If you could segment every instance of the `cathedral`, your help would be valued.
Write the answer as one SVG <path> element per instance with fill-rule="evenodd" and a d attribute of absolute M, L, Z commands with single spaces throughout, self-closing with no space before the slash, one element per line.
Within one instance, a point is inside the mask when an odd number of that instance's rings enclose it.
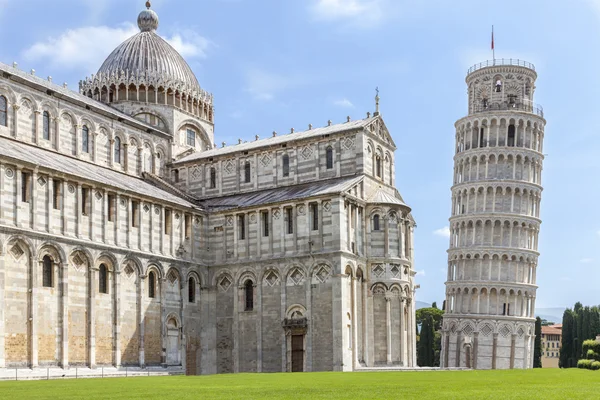
<path fill-rule="evenodd" d="M 79 92 L 0 62 L 0 368 L 83 367 L 176 367 L 190 375 L 247 372 L 346 371 L 372 367 L 412 367 L 416 365 L 415 282 L 413 236 L 415 221 L 395 185 L 395 144 L 377 108 L 362 119 L 279 134 L 226 146 L 215 146 L 214 96 L 204 90 L 182 56 L 156 33 L 159 19 L 148 2 L 138 18 L 139 32 L 117 47 L 92 76 L 80 82 Z"/>

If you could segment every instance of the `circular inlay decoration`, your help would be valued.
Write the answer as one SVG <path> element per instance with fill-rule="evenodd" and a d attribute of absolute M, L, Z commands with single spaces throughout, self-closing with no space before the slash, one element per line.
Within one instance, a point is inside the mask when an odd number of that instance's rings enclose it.
<path fill-rule="evenodd" d="M 75 187 L 72 185 L 68 185 L 68 190 L 70 194 L 74 194 L 75 192 Z"/>
<path fill-rule="evenodd" d="M 5 172 L 6 177 L 10 179 L 12 179 L 14 176 L 14 170 L 10 168 L 7 168 Z"/>
<path fill-rule="evenodd" d="M 157 215 L 161 214 L 160 213 L 160 207 L 156 206 L 154 209 L 154 213 Z"/>

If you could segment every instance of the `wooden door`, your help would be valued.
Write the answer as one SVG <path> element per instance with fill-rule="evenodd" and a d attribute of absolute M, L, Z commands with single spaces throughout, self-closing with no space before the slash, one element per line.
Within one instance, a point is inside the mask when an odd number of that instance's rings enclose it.
<path fill-rule="evenodd" d="M 303 372 L 304 360 L 304 335 L 292 335 L 292 372 Z"/>

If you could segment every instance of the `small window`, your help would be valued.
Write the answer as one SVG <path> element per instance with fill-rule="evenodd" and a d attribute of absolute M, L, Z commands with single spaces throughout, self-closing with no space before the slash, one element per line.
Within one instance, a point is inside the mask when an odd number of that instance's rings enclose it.
<path fill-rule="evenodd" d="M 89 209 L 90 193 L 90 189 L 82 186 L 81 191 L 81 213 L 86 216 L 89 215 Z"/>
<path fill-rule="evenodd" d="M 195 147 L 196 143 L 196 133 L 195 131 L 191 129 L 187 129 L 187 130 L 186 134 L 187 138 L 186 142 L 188 146 Z"/>
<path fill-rule="evenodd" d="M 7 101 L 6 97 L 2 96 L 0 96 L 0 125 L 3 126 L 7 127 Z"/>
<path fill-rule="evenodd" d="M 178 169 L 174 169 L 173 172 L 173 178 L 175 183 L 179 183 L 179 171 Z"/>
<path fill-rule="evenodd" d="M 245 219 L 245 215 L 238 215 L 238 238 L 241 240 L 245 240 L 246 228 Z"/>
<path fill-rule="evenodd" d="M 121 162 L 121 139 L 117 136 L 114 141 L 114 162 L 118 164 L 122 163 Z"/>
<path fill-rule="evenodd" d="M 148 275 L 148 297 L 151 298 L 155 298 L 156 294 L 156 275 L 152 270 Z"/>
<path fill-rule="evenodd" d="M 312 230 L 315 231 L 319 229 L 319 211 L 317 202 L 310 205 L 311 209 L 312 223 Z"/>
<path fill-rule="evenodd" d="M 139 217 L 140 219 L 139 211 L 139 207 L 140 205 L 138 201 L 133 201 L 132 199 L 131 206 L 132 213 L 131 218 L 131 226 L 134 227 L 139 227 Z"/>
<path fill-rule="evenodd" d="M 101 264 L 99 270 L 99 292 L 104 294 L 108 294 L 108 270 L 105 264 Z"/>
<path fill-rule="evenodd" d="M 62 182 L 59 180 L 54 179 L 56 180 L 53 180 L 53 209 L 57 210 L 61 209 L 62 189 Z"/>
<path fill-rule="evenodd" d="M 85 124 L 82 129 L 82 137 L 81 148 L 82 152 L 87 153 L 89 153 L 89 129 Z"/>
<path fill-rule="evenodd" d="M 212 189 L 216 188 L 216 169 L 213 167 L 211 167 L 210 170 L 210 188 Z"/>
<path fill-rule="evenodd" d="M 288 177 L 289 175 L 289 156 L 288 154 L 284 154 L 282 157 L 283 176 L 284 177 Z"/>
<path fill-rule="evenodd" d="M 269 235 L 269 215 L 268 211 L 263 211 L 262 213 L 261 211 L 261 216 L 263 228 L 263 237 L 268 237 Z"/>
<path fill-rule="evenodd" d="M 510 147 L 514 147 L 515 145 L 515 132 L 516 130 L 514 125 L 512 123 L 508 128 L 508 144 L 506 144 Z"/>
<path fill-rule="evenodd" d="M 49 112 L 45 111 L 43 113 L 43 139 L 48 140 L 50 140 L 50 116 Z"/>
<path fill-rule="evenodd" d="M 251 181 L 251 167 L 250 162 L 245 162 L 244 166 L 245 182 L 246 183 L 250 183 Z"/>
<path fill-rule="evenodd" d="M 373 218 L 373 230 L 375 231 L 379 231 L 380 229 L 380 219 L 379 215 L 375 214 Z"/>
<path fill-rule="evenodd" d="M 43 269 L 42 273 L 43 277 L 43 287 L 53 287 L 53 261 L 50 257 L 50 256 L 47 255 L 43 257 Z"/>
<path fill-rule="evenodd" d="M 116 196 L 112 194 L 108 194 L 107 200 L 108 202 L 108 214 L 107 218 L 109 222 L 113 222 L 115 221 L 116 213 Z"/>
<path fill-rule="evenodd" d="M 498 78 L 496 81 L 495 86 L 495 91 L 497 92 L 501 92 L 502 90 L 502 80 Z"/>
<path fill-rule="evenodd" d="M 21 192 L 22 202 L 29 202 L 31 197 L 31 174 L 28 172 L 22 171 L 21 176 L 22 176 L 21 187 Z"/>
<path fill-rule="evenodd" d="M 286 214 L 287 234 L 293 234 L 294 230 L 293 211 L 294 210 L 290 207 L 285 209 Z"/>
<path fill-rule="evenodd" d="M 381 158 L 378 156 L 376 156 L 376 161 L 375 159 L 376 165 L 376 176 L 380 178 L 381 178 L 381 171 L 382 173 L 381 166 Z"/>
<path fill-rule="evenodd" d="M 171 235 L 172 229 L 172 210 L 168 209 L 164 209 L 164 233 L 167 235 Z"/>
<path fill-rule="evenodd" d="M 196 285 L 194 277 L 190 277 L 188 281 L 188 302 L 191 303 L 195 303 L 196 291 Z"/>
<path fill-rule="evenodd" d="M 333 169 L 333 148 L 330 146 L 328 146 L 326 150 L 326 168 L 329 169 Z"/>
<path fill-rule="evenodd" d="M 185 239 L 189 239 L 191 238 L 192 230 L 192 225 L 191 220 L 192 222 L 192 216 L 188 214 L 185 215 L 184 223 L 185 227 L 184 226 L 185 232 Z"/>
<path fill-rule="evenodd" d="M 245 292 L 245 311 L 251 311 L 253 310 L 254 290 L 253 283 L 251 280 L 247 280 L 244 286 Z"/>

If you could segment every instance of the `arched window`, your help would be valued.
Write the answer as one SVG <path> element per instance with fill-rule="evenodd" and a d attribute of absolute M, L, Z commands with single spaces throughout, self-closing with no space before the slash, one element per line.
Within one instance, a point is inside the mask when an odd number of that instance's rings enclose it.
<path fill-rule="evenodd" d="M 510 147 L 514 147 L 515 145 L 515 127 L 512 123 L 508 128 L 508 141 L 507 145 Z"/>
<path fill-rule="evenodd" d="M 120 164 L 121 162 L 121 139 L 117 136 L 114 141 L 114 162 Z"/>
<path fill-rule="evenodd" d="M 244 166 L 245 182 L 245 183 L 249 183 L 251 180 L 251 167 L 250 162 L 245 162 Z"/>
<path fill-rule="evenodd" d="M 332 169 L 333 167 L 333 148 L 330 146 L 328 146 L 326 150 L 326 168 L 328 169 Z"/>
<path fill-rule="evenodd" d="M 99 292 L 102 293 L 107 294 L 108 292 L 108 270 L 105 264 L 101 264 L 99 270 Z"/>
<path fill-rule="evenodd" d="M 6 97 L 2 96 L 0 96 L 0 125 L 6 127 L 7 125 L 7 101 Z"/>
<path fill-rule="evenodd" d="M 253 309 L 254 290 L 253 283 L 251 280 L 247 280 L 244 286 L 245 294 L 245 311 L 252 311 Z"/>
<path fill-rule="evenodd" d="M 50 140 L 50 115 L 48 111 L 44 111 L 43 114 L 43 139 L 48 140 Z"/>
<path fill-rule="evenodd" d="M 288 154 L 284 154 L 282 157 L 283 175 L 283 177 L 288 177 L 289 175 L 289 156 Z"/>
<path fill-rule="evenodd" d="M 375 214 L 373 218 L 373 230 L 375 231 L 379 231 L 380 229 L 380 218 L 378 214 Z"/>
<path fill-rule="evenodd" d="M 210 170 L 210 188 L 212 189 L 216 188 L 216 169 L 213 167 L 211 167 Z"/>
<path fill-rule="evenodd" d="M 191 303 L 195 303 L 196 291 L 196 285 L 194 277 L 190 277 L 188 281 L 188 302 Z"/>
<path fill-rule="evenodd" d="M 82 152 L 87 153 L 89 153 L 89 129 L 85 124 L 82 129 L 82 135 L 81 148 Z"/>
<path fill-rule="evenodd" d="M 148 297 L 151 298 L 155 298 L 156 294 L 156 275 L 152 270 L 148 275 Z"/>
<path fill-rule="evenodd" d="M 43 257 L 43 269 L 42 273 L 43 277 L 43 287 L 53 287 L 53 261 L 50 256 L 47 255 Z"/>
<path fill-rule="evenodd" d="M 381 178 L 381 158 L 378 156 L 376 156 L 376 161 L 375 159 L 376 167 L 376 176 L 380 178 Z"/>

